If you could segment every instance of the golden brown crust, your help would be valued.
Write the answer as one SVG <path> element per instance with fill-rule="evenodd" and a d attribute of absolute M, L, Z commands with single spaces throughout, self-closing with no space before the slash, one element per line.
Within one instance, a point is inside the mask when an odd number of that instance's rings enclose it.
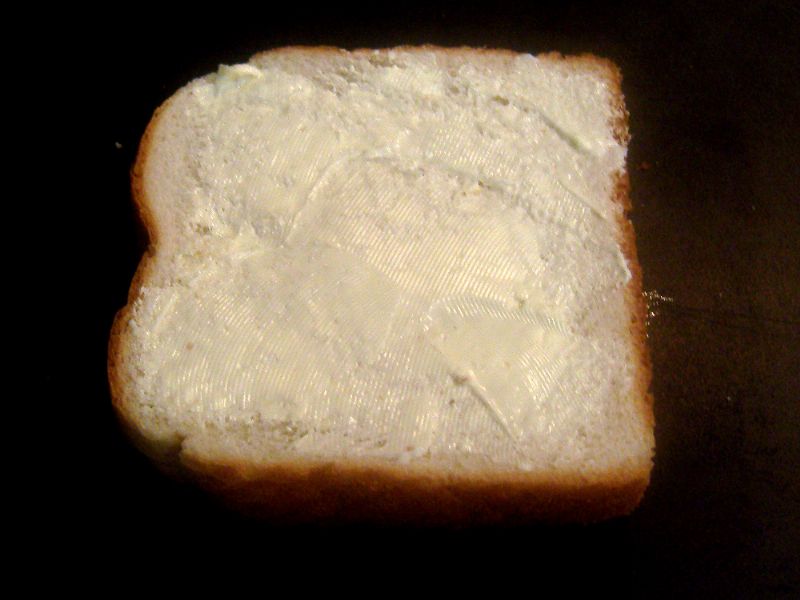
<path fill-rule="evenodd" d="M 170 101 L 168 100 L 156 110 L 147 127 L 141 140 L 135 163 L 131 171 L 131 192 L 139 219 L 147 237 L 147 250 L 140 261 L 129 289 L 127 304 L 115 314 L 109 340 L 108 371 L 113 405 L 119 414 L 124 417 L 125 409 L 125 383 L 122 377 L 123 372 L 121 366 L 125 360 L 125 341 L 132 304 L 138 296 L 142 287 L 148 280 L 154 265 L 154 252 L 160 237 L 158 225 L 145 194 L 143 176 L 146 162 L 151 151 L 154 132 Z"/>
<path fill-rule="evenodd" d="M 614 199 L 622 209 L 617 218 L 621 238 L 620 243 L 622 252 L 627 261 L 631 277 L 625 291 L 626 312 L 630 315 L 629 332 L 632 346 L 637 358 L 635 362 L 637 368 L 633 394 L 645 422 L 650 429 L 654 428 L 653 398 L 649 391 L 652 375 L 652 369 L 649 352 L 646 342 L 646 305 L 642 291 L 642 274 L 637 252 L 634 228 L 627 215 L 633 208 L 630 197 L 630 182 L 628 172 L 624 170 L 616 175 Z M 608 67 L 607 71 L 614 96 L 614 113 L 618 116 L 613 124 L 615 135 L 620 143 L 627 144 L 630 138 L 628 127 L 628 116 L 621 87 L 622 78 L 619 69 L 611 61 L 603 61 Z"/>
<path fill-rule="evenodd" d="M 202 486 L 220 497 L 229 505 L 247 514 L 285 523 L 333 521 L 343 522 L 404 523 L 466 525 L 500 523 L 510 524 L 537 521 L 595 521 L 629 513 L 639 502 L 647 485 L 646 477 L 633 478 L 621 473 L 602 481 L 586 482 L 576 477 L 557 482 L 541 481 L 519 474 L 511 474 L 507 477 L 459 477 L 416 469 L 405 471 L 401 468 L 336 462 L 292 463 L 256 466 L 240 463 L 219 461 L 184 455 L 183 462 Z"/>
<path fill-rule="evenodd" d="M 622 237 L 621 241 L 622 251 L 627 260 L 631 275 L 631 279 L 626 289 L 625 300 L 630 318 L 629 329 L 632 345 L 637 355 L 637 374 L 634 386 L 634 397 L 639 399 L 639 406 L 644 420 L 651 429 L 654 428 L 653 399 L 649 391 L 652 374 L 652 370 L 649 352 L 646 342 L 646 305 L 642 292 L 642 274 L 637 254 L 634 228 L 625 214 L 620 214 L 618 219 Z M 618 178 L 616 193 L 619 202 L 624 206 L 629 203 L 628 194 L 629 186 L 627 172 Z"/>
<path fill-rule="evenodd" d="M 112 404 L 121 427 L 136 446 L 155 461 L 160 467 L 171 474 L 176 474 L 179 448 L 169 445 L 155 443 L 144 435 L 131 412 L 131 408 L 127 391 L 128 387 L 123 366 L 126 362 L 127 338 L 129 334 L 130 315 L 133 303 L 139 295 L 142 287 L 146 284 L 155 268 L 155 252 L 161 233 L 146 195 L 144 185 L 144 169 L 152 148 L 154 132 L 171 101 L 171 97 L 156 109 L 142 137 L 134 166 L 131 170 L 131 193 L 140 223 L 146 235 L 147 248 L 138 265 L 128 292 L 127 304 L 116 313 L 112 326 L 109 341 L 107 368 Z"/>
<path fill-rule="evenodd" d="M 275 521 L 289 523 L 312 521 L 441 524 L 462 525 L 500 523 L 510 524 L 537 521 L 594 521 L 627 514 L 638 505 L 649 482 L 650 464 L 635 470 L 619 470 L 588 481 L 579 475 L 565 475 L 559 480 L 541 480 L 520 472 L 449 473 L 423 466 L 405 467 L 354 461 L 290 461 L 258 465 L 239 460 L 203 456 L 183 449 L 180 443 L 156 443 L 144 436 L 130 411 L 124 369 L 131 306 L 153 269 L 160 232 L 145 191 L 143 175 L 153 142 L 153 134 L 170 100 L 157 109 L 143 137 L 131 176 L 133 199 L 150 244 L 138 267 L 130 289 L 128 304 L 116 314 L 109 341 L 108 373 L 113 404 L 126 433 L 157 465 L 172 475 L 187 476 L 241 512 Z M 647 393 L 651 372 L 644 335 L 645 309 L 641 291 L 641 273 L 636 256 L 634 229 L 624 214 L 620 215 L 622 246 L 633 276 L 626 291 L 626 302 L 632 316 L 630 333 L 640 360 L 635 393 L 649 425 L 653 423 L 651 399 Z M 538 56 L 548 60 L 568 61 L 600 70 L 608 77 L 615 91 L 615 112 L 621 116 L 613 125 L 617 140 L 627 143 L 627 118 L 620 86 L 621 76 L 613 62 L 590 55 L 568 56 L 552 53 Z M 393 48 L 404 51 L 433 51 L 460 54 L 471 53 L 512 58 L 518 55 L 515 51 L 480 48 L 446 48 L 429 46 Z M 626 211 L 629 207 L 627 174 L 619 176 L 614 197 Z M 314 53 L 346 52 L 338 48 L 294 46 L 267 51 Z M 373 49 L 357 49 L 353 53 L 372 53 Z"/>

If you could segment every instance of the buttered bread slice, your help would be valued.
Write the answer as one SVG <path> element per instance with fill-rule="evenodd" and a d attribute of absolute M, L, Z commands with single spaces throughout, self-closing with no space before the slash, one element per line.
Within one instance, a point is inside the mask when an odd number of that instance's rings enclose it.
<path fill-rule="evenodd" d="M 590 520 L 624 514 L 638 503 L 648 483 L 654 442 L 638 268 L 631 227 L 626 217 L 626 117 L 616 67 L 601 59 L 425 47 L 374 51 L 289 48 L 257 55 L 247 64 L 227 66 L 182 88 L 157 111 L 143 139 L 133 177 L 134 195 L 152 240 L 124 308 L 118 316 L 111 338 L 110 376 L 115 407 L 135 440 L 166 469 L 192 477 L 240 507 L 282 520 L 339 519 L 462 522 L 556 519 Z"/>

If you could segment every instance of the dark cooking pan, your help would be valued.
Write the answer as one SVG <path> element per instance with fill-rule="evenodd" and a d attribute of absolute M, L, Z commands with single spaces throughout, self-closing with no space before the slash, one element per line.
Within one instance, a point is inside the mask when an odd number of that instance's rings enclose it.
<path fill-rule="evenodd" d="M 102 526 L 99 539 L 119 550 L 166 539 L 185 547 L 256 547 L 277 571 L 299 556 L 346 571 L 350 555 L 372 567 L 458 561 L 461 581 L 470 573 L 526 584 L 546 566 L 587 575 L 564 580 L 568 585 L 595 582 L 631 596 L 798 597 L 800 534 L 800 172 L 800 12 L 786 1 L 738 7 L 688 3 L 599 7 L 568 3 L 507 7 L 480 5 L 422 9 L 351 9 L 340 6 L 294 14 L 269 11 L 224 14 L 217 19 L 167 22 L 153 14 L 112 18 L 91 42 L 104 61 L 93 75 L 97 186 L 86 201 L 103 225 L 92 232 L 100 252 L 93 254 L 92 333 L 81 369 L 91 380 L 92 398 L 84 399 L 89 449 L 82 467 L 98 492 L 85 520 Z M 595 525 L 458 531 L 347 529 L 275 529 L 228 512 L 194 488 L 167 479 L 129 444 L 114 419 L 105 376 L 105 347 L 114 312 L 124 305 L 131 278 L 145 244 L 128 191 L 128 175 L 140 137 L 154 109 L 186 81 L 269 48 L 291 44 L 379 47 L 422 43 L 502 47 L 528 52 L 592 53 L 612 59 L 621 67 L 632 136 L 628 158 L 635 229 L 649 310 L 648 337 L 653 363 L 657 446 L 652 482 L 640 507 L 630 516 Z"/>

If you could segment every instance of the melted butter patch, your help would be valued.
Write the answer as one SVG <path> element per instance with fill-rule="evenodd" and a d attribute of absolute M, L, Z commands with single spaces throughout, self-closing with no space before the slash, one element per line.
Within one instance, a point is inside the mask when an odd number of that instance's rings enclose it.
<path fill-rule="evenodd" d="M 560 392 L 559 381 L 569 361 L 563 359 L 576 342 L 567 335 L 563 324 L 548 316 L 528 310 L 510 310 L 490 300 L 474 297 L 448 298 L 434 304 L 427 315 L 426 332 L 431 342 L 445 358 L 456 382 L 468 385 L 480 399 L 507 433 L 516 441 L 522 440 L 530 429 L 530 421 L 545 412 L 544 408 Z"/>
<path fill-rule="evenodd" d="M 475 195 L 473 181 L 436 168 L 415 169 L 412 164 L 393 160 L 360 158 L 339 164 L 339 173 L 329 173 L 326 183 L 316 188 L 295 221 L 287 238 L 289 243 L 309 237 L 349 252 L 379 270 L 401 290 L 429 299 L 445 294 L 470 293 L 510 302 L 514 291 L 523 286 L 531 273 L 540 274 L 544 268 L 538 254 L 538 234 L 525 224 L 530 222 L 525 213 L 505 204 L 500 196 Z"/>
<path fill-rule="evenodd" d="M 262 71 L 252 65 L 244 64 L 230 65 L 220 65 L 217 73 L 213 75 L 214 90 L 218 96 L 222 95 L 243 84 L 263 77 Z"/>
<path fill-rule="evenodd" d="M 347 392 L 332 396 L 336 381 L 344 378 L 350 369 L 376 361 L 386 348 L 400 296 L 383 275 L 355 257 L 330 247 L 301 247 L 250 255 L 233 268 L 201 281 L 191 292 L 185 291 L 177 301 L 174 296 L 165 307 L 178 334 L 171 341 L 180 347 L 191 344 L 192 352 L 169 356 L 174 360 L 162 372 L 172 380 L 164 383 L 167 388 L 181 388 L 181 383 L 192 382 L 188 395 L 182 400 L 188 405 L 200 405 L 213 410 L 232 408 L 255 408 L 276 418 L 302 418 L 313 402 L 315 411 L 325 410 L 319 405 L 348 399 Z M 197 390 L 205 391 L 201 402 Z"/>

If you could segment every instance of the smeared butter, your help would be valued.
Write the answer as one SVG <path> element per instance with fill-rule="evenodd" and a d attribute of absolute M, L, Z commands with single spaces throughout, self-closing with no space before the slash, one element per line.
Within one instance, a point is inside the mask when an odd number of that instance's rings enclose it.
<path fill-rule="evenodd" d="M 458 71 L 439 69 L 433 59 L 409 69 L 398 54 L 390 64 L 317 74 L 248 65 L 221 68 L 217 76 L 196 82 L 182 92 L 196 141 L 186 147 L 193 174 L 185 241 L 173 259 L 182 275 L 167 284 L 143 289 L 134 309 L 143 349 L 141 369 L 150 395 L 169 411 L 202 419 L 248 419 L 301 424 L 302 434 L 291 442 L 295 453 L 326 453 L 350 440 L 349 452 L 408 459 L 438 452 L 484 452 L 501 462 L 522 462 L 525 447 L 537 447 L 546 458 L 550 446 L 606 417 L 610 400 L 630 390 L 630 373 L 620 370 L 625 350 L 616 342 L 623 290 L 630 275 L 614 236 L 616 209 L 609 200 L 613 173 L 624 166 L 624 149 L 614 140 L 609 123 L 595 118 L 592 103 L 609 103 L 609 92 L 591 77 L 566 76 L 553 66 L 520 56 L 510 83 L 466 63 Z"/>

